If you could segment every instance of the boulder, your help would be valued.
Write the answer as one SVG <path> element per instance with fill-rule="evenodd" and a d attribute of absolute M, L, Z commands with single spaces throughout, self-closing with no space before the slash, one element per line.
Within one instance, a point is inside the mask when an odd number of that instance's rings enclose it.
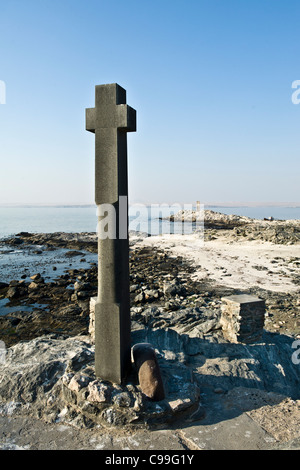
<path fill-rule="evenodd" d="M 146 396 L 154 401 L 159 401 L 164 399 L 165 397 L 164 387 L 162 379 L 158 362 L 156 356 L 154 348 L 148 343 L 139 343 L 134 345 L 132 349 L 133 358 L 138 375 L 139 381 L 140 386 L 142 391 Z"/>

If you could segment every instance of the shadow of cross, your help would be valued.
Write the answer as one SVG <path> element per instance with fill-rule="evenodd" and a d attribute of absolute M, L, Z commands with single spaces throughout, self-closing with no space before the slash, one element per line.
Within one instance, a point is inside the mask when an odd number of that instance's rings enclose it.
<path fill-rule="evenodd" d="M 86 109 L 86 130 L 95 133 L 95 199 L 98 209 L 99 222 L 103 219 L 106 210 L 113 215 L 113 220 L 108 219 L 108 223 L 115 224 L 114 229 L 105 236 L 98 231 L 98 295 L 95 307 L 95 369 L 97 377 L 116 383 L 121 383 L 129 372 L 131 362 L 129 275 L 128 211 L 128 181 L 127 158 L 127 132 L 136 132 L 136 111 L 126 104 L 126 91 L 117 84 L 95 86 L 95 108 Z"/>

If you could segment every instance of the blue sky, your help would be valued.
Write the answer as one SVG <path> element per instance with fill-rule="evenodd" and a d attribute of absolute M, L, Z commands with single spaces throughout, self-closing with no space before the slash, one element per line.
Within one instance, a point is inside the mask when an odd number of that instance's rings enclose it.
<path fill-rule="evenodd" d="M 292 82 L 300 79 L 299 41 L 300 0 L 126 0 L 88 0 L 0 0 L 0 78 L 6 85 L 6 103 L 0 105 L 0 203 L 94 203 L 94 135 L 85 131 L 85 108 L 94 107 L 94 88 L 96 84 L 118 83 L 127 90 L 127 103 L 137 110 L 137 132 L 128 135 L 130 202 L 196 202 L 299 202 L 300 159 L 299 155 L 300 105 L 292 104 Z"/>

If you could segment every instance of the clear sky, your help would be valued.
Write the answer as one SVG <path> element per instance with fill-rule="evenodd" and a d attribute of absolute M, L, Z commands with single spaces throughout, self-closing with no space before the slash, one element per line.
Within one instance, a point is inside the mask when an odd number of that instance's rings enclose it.
<path fill-rule="evenodd" d="M 127 103 L 137 110 L 137 133 L 128 134 L 130 202 L 237 202 L 299 202 L 300 151 L 300 104 L 292 104 L 292 83 L 300 78 L 300 4 L 298 0 L 0 0 L 0 80 L 6 84 L 6 104 L 0 104 L 0 204 L 15 203 L 94 203 L 94 135 L 85 131 L 85 108 L 94 107 L 94 88 L 96 84 L 118 83 L 127 90 Z"/>

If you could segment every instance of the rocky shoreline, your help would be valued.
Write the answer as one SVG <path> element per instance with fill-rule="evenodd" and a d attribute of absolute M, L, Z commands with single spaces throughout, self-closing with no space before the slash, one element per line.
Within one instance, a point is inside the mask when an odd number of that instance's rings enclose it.
<path fill-rule="evenodd" d="M 43 272 L 30 272 L 0 283 L 0 299 L 8 299 L 11 306 L 42 305 L 48 308 L 35 308 L 29 314 L 28 309 L 20 310 L 0 318 L 2 340 L 11 345 L 20 340 L 30 339 L 35 336 L 49 332 L 59 332 L 76 335 L 85 334 L 88 323 L 89 309 L 89 299 L 97 294 L 97 267 L 94 261 L 87 269 L 81 267 L 65 269 L 64 273 L 48 282 L 43 278 Z M 130 233 L 130 243 L 131 301 L 133 318 L 146 308 L 155 306 L 171 312 L 188 307 L 213 308 L 217 313 L 221 297 L 239 292 L 239 285 L 234 289 L 218 285 L 208 277 L 200 282 L 191 280 L 197 268 L 183 256 L 175 256 L 160 245 L 148 247 L 143 243 L 148 234 Z M 300 221 L 260 221 L 244 217 L 221 214 L 211 211 L 205 211 L 205 222 L 204 241 L 225 240 L 227 244 L 251 241 L 268 242 L 276 244 L 300 244 Z M 97 239 L 95 233 L 67 233 L 33 234 L 22 232 L 15 236 L 1 241 L 0 246 L 21 250 L 30 247 L 41 254 L 60 249 L 66 249 L 65 256 L 70 260 L 85 261 L 85 253 L 97 253 Z M 299 302 L 297 292 L 273 292 L 249 285 L 248 293 L 260 296 L 266 300 L 267 308 L 267 327 L 272 331 L 280 330 L 296 335 L 300 335 L 299 314 Z M 287 260 L 295 285 L 300 284 L 300 256 Z M 178 213 L 174 219 L 179 220 L 183 217 L 189 221 L 194 220 L 197 214 L 194 210 L 189 213 Z M 283 262 L 275 257 L 272 265 L 276 267 Z M 52 266 L 54 276 L 56 267 Z"/>
<path fill-rule="evenodd" d="M 27 340 L 49 333 L 58 333 L 74 335 L 88 334 L 90 298 L 97 295 L 97 265 L 93 263 L 89 268 L 66 269 L 64 273 L 50 282 L 46 281 L 41 273 L 32 272 L 30 277 L 0 283 L 0 301 L 6 298 L 12 308 L 17 306 L 16 311 L 4 316 L 0 316 L 0 338 L 8 347 L 22 340 Z M 217 317 L 220 311 L 221 297 L 242 292 L 240 288 L 231 288 L 217 284 L 208 278 L 198 281 L 192 278 L 197 268 L 180 255 L 176 257 L 159 247 L 139 246 L 137 242 L 145 239 L 137 236 L 132 242 L 130 253 L 130 267 L 132 320 L 142 322 L 148 317 L 143 312 L 154 308 L 170 313 L 170 320 L 168 325 L 162 314 L 150 319 L 156 325 L 169 326 L 174 322 L 178 322 L 176 312 L 180 311 L 187 323 L 189 308 L 201 308 L 211 310 Z M 267 318 L 266 327 L 271 331 L 279 331 L 297 336 L 300 332 L 299 293 L 272 292 L 258 287 L 250 286 L 242 291 L 265 299 L 267 307 Z M 15 237 L 1 242 L 6 246 L 17 246 L 24 248 L 28 245 L 54 249 L 64 248 L 68 250 L 69 259 L 73 258 L 82 259 L 87 251 L 97 253 L 97 242 L 94 234 L 34 234 L 22 233 Z M 293 261 L 292 267 L 300 265 L 300 258 Z"/>
<path fill-rule="evenodd" d="M 250 218 L 245 216 L 232 215 L 228 215 L 210 210 L 195 211 L 189 210 L 182 210 L 167 219 L 173 222 L 178 222 L 182 221 L 195 223 L 196 228 L 203 225 L 205 229 L 205 239 L 210 240 L 215 237 L 225 235 L 232 240 L 236 241 L 241 240 L 257 240 L 279 244 L 291 244 L 300 243 L 300 220 L 279 220 L 267 219 L 263 220 Z"/>
<path fill-rule="evenodd" d="M 300 258 L 296 256 L 288 262 L 291 284 L 296 288 L 273 290 L 250 282 L 247 288 L 225 282 L 217 282 L 209 273 L 199 278 L 200 267 L 182 252 L 174 251 L 179 246 L 173 237 L 149 237 L 145 234 L 130 234 L 130 283 L 132 334 L 134 343 L 148 341 L 156 345 L 162 360 L 174 367 L 189 367 L 201 394 L 199 410 L 192 408 L 193 420 L 188 414 L 186 423 L 201 420 L 208 413 L 224 402 L 225 409 L 232 398 L 256 423 L 264 423 L 264 427 L 279 443 L 300 438 L 298 428 L 299 385 L 300 381 L 299 366 L 295 367 L 291 360 L 293 341 L 300 338 L 299 270 Z M 0 242 L 0 248 L 24 250 L 35 249 L 44 253 L 63 250 L 68 260 L 77 260 L 72 267 L 66 265 L 64 271 L 57 276 L 54 269 L 51 279 L 43 274 L 42 263 L 40 271 L 27 272 L 14 279 L 0 282 L 0 339 L 6 346 L 12 364 L 17 362 L 18 347 L 24 349 L 33 358 L 39 347 L 60 348 L 73 338 L 78 344 L 77 357 L 88 351 L 89 362 L 92 358 L 93 345 L 88 343 L 89 331 L 90 299 L 97 294 L 97 264 L 90 260 L 89 266 L 81 267 L 80 261 L 97 252 L 96 234 L 31 234 L 24 232 Z M 246 292 L 264 299 L 266 303 L 265 333 L 262 342 L 248 346 L 232 345 L 223 339 L 220 321 L 222 297 Z M 42 386 L 38 400 L 29 397 L 31 415 L 53 423 L 62 420 L 82 428 L 91 426 L 91 420 L 78 415 L 76 411 L 65 413 L 62 405 L 51 406 L 57 390 L 64 386 L 68 397 L 75 391 L 68 388 L 70 383 L 81 392 L 80 377 L 76 376 L 84 365 L 76 365 L 68 379 L 63 379 L 69 362 L 60 361 L 56 373 L 50 360 L 46 374 L 55 378 L 45 397 Z M 254 242 L 238 232 L 242 227 L 205 229 L 205 237 L 211 245 L 220 241 L 228 246 Z M 11 391 L 11 399 L 15 404 L 24 392 L 20 384 L 7 376 L 0 391 L 2 403 L 9 399 L 7 390 Z M 271 229 L 267 229 L 263 236 L 269 240 L 261 240 L 261 231 L 247 229 L 256 243 L 274 245 L 275 252 L 283 244 L 270 241 Z M 292 232 L 288 223 L 284 238 L 291 247 L 299 243 L 291 238 L 297 231 Z M 108 415 L 108 425 L 115 415 L 116 422 L 129 413 L 120 405 L 118 413 Z M 35 375 L 24 366 L 29 388 L 34 387 Z M 280 419 L 277 423 L 272 413 L 273 425 L 265 416 L 276 408 Z M 190 407 L 184 399 L 177 401 L 173 398 L 174 405 L 185 410 Z M 200 238 L 196 233 L 187 238 L 186 242 L 190 248 Z M 0 417 L 9 414 L 7 407 L 1 406 Z M 12 413 L 18 416 L 23 408 L 18 405 Z M 126 396 L 135 397 L 132 389 L 124 391 Z M 267 271 L 262 268 L 259 272 L 267 278 Z M 3 314 L 9 304 L 10 314 Z M 290 426 L 284 428 L 288 416 Z M 273 432 L 272 427 L 275 422 L 277 430 Z M 90 378 L 86 386 L 93 382 Z"/>

